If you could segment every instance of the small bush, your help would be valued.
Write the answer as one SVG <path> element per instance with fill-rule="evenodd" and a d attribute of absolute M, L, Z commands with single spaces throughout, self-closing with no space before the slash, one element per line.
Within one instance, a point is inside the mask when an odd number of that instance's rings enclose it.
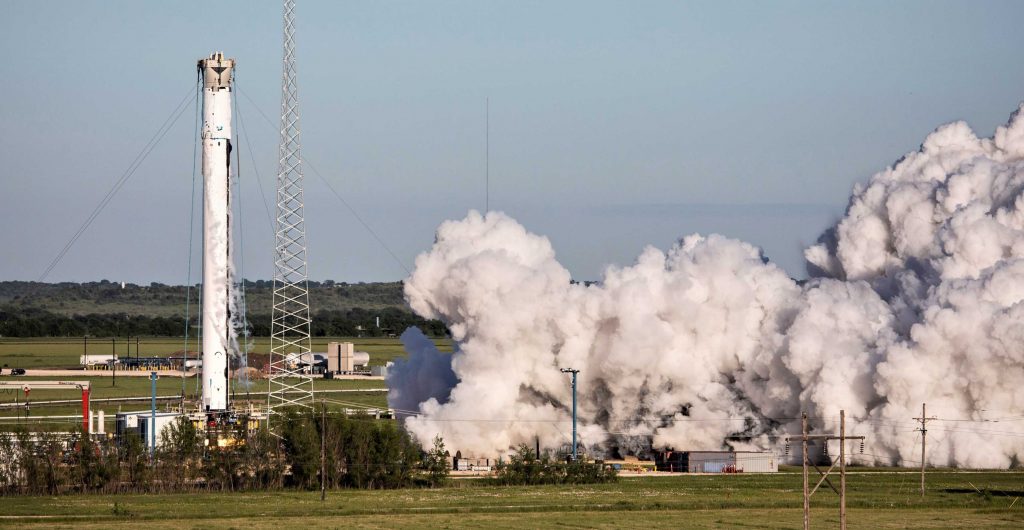
<path fill-rule="evenodd" d="M 501 485 L 576 484 L 588 484 L 612 482 L 617 481 L 617 474 L 615 470 L 602 464 L 579 461 L 565 463 L 551 460 L 548 455 L 538 457 L 534 451 L 524 444 L 515 452 L 507 463 L 499 463 L 496 467 L 494 482 Z"/>

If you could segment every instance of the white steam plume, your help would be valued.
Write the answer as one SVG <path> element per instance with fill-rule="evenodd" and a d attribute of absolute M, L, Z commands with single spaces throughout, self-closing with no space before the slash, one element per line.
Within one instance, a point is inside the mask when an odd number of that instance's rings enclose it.
<path fill-rule="evenodd" d="M 440 433 L 450 447 L 489 456 L 538 438 L 549 449 L 567 443 L 572 392 L 561 367 L 579 368 L 581 441 L 599 451 L 640 452 L 648 448 L 704 449 L 774 447 L 768 435 L 798 431 L 800 411 L 808 411 L 818 429 L 836 430 L 839 409 L 847 410 L 848 432 L 867 436 L 867 452 L 875 462 L 912 465 L 920 460 L 919 435 L 913 431 L 922 401 L 939 420 L 929 423 L 929 462 L 975 468 L 1019 466 L 1024 453 L 1024 199 L 1024 122 L 1019 112 L 990 139 L 978 139 L 963 122 L 943 126 L 927 137 L 921 148 L 855 188 L 845 217 L 805 253 L 813 279 L 800 286 L 748 244 L 718 236 L 688 236 L 666 252 L 647 247 L 631 267 L 609 267 L 598 285 L 573 284 L 546 238 L 532 234 L 503 213 L 477 214 L 440 225 L 434 247 L 417 258 L 416 269 L 406 284 L 406 298 L 416 313 L 448 323 L 458 348 L 450 357 L 438 353 L 428 341 L 418 339 L 390 381 L 392 406 L 420 411 L 405 423 L 422 441 Z"/>

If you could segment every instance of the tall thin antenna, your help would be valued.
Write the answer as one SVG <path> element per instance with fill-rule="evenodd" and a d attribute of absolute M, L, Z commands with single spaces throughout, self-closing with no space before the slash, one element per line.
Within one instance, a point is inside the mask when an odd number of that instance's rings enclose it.
<path fill-rule="evenodd" d="M 489 205 L 489 97 L 487 97 L 485 107 L 485 167 L 485 213 L 490 210 Z"/>
<path fill-rule="evenodd" d="M 300 152 L 300 121 L 295 50 L 295 0 L 284 0 L 284 37 L 279 159 L 277 183 L 277 215 L 275 223 L 276 238 L 268 404 L 271 414 L 279 413 L 283 407 L 298 406 L 310 407 L 313 402 L 313 380 L 303 369 L 303 365 L 311 364 L 310 321 L 306 246 L 304 224 L 303 179 Z"/>

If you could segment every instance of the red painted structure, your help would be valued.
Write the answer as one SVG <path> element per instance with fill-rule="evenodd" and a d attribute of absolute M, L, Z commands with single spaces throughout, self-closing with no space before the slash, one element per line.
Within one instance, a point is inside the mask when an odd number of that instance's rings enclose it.
<path fill-rule="evenodd" d="M 26 398 L 32 389 L 54 389 L 58 390 L 62 389 L 75 388 L 81 389 L 82 393 L 82 407 L 83 429 L 86 433 L 91 433 L 89 426 L 89 400 L 91 385 L 90 381 L 27 381 L 23 382 L 9 381 L 0 381 L 0 389 L 7 388 L 20 388 L 25 392 Z"/>

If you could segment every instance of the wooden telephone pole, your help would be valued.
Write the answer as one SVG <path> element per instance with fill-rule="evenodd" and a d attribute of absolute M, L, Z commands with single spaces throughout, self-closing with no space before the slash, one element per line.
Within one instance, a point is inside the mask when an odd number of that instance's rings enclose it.
<path fill-rule="evenodd" d="M 925 483 L 926 453 L 926 444 L 927 422 L 931 420 L 936 420 L 938 417 L 927 417 L 926 412 L 926 404 L 922 402 L 922 410 L 921 417 L 912 418 L 921 423 L 921 427 L 918 429 L 922 435 L 921 445 L 922 449 L 921 472 L 921 483 L 920 490 L 922 498 L 925 494 Z"/>
<path fill-rule="evenodd" d="M 846 482 L 845 445 L 847 440 L 864 440 L 865 436 L 846 436 L 845 423 L 845 410 L 840 410 L 840 431 L 838 435 L 832 434 L 824 434 L 812 435 L 808 433 L 807 413 L 803 413 L 801 419 L 802 431 L 799 437 L 802 447 L 803 485 L 803 529 L 810 530 L 810 498 L 818 489 L 822 483 L 827 483 L 840 497 L 839 513 L 841 530 L 846 530 Z M 812 440 L 822 440 L 826 445 L 829 440 L 840 440 L 840 456 L 838 462 L 833 462 L 831 467 L 823 473 L 816 465 L 810 464 L 808 453 L 808 442 Z M 811 465 L 822 476 L 813 489 L 809 489 L 809 469 Z M 838 463 L 840 470 L 840 487 L 837 489 L 828 478 L 829 474 L 833 471 Z M 786 437 L 786 443 L 790 442 L 794 437 Z"/>

